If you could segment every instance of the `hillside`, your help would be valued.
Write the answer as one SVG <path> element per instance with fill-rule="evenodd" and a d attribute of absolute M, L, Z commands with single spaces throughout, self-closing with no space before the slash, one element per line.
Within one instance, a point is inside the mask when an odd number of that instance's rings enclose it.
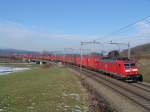
<path fill-rule="evenodd" d="M 31 51 L 23 50 L 9 49 L 0 49 L 0 55 L 6 55 L 19 54 L 39 54 L 39 52 Z"/>
<path fill-rule="evenodd" d="M 150 43 L 146 43 L 146 44 L 141 45 L 131 48 L 131 56 L 137 59 L 143 58 L 142 59 L 144 58 L 145 59 L 150 59 Z M 127 56 L 128 49 L 127 51 L 127 49 L 123 51 L 122 50 L 121 55 L 122 55 L 125 56 L 123 55 Z"/>
<path fill-rule="evenodd" d="M 131 54 L 134 55 L 143 55 L 150 54 L 150 43 L 148 43 L 146 44 L 140 45 L 133 48 L 131 48 Z"/>

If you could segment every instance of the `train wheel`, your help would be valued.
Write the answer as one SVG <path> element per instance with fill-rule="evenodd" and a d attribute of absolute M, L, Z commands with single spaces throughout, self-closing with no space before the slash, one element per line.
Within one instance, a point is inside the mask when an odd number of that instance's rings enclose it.
<path fill-rule="evenodd" d="M 143 82 L 143 78 L 141 74 L 140 77 L 137 79 L 141 82 Z"/>

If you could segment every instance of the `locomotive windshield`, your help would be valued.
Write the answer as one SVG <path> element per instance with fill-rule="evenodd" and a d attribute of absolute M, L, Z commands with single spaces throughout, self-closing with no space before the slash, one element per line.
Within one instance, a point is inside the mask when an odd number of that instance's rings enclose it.
<path fill-rule="evenodd" d="M 133 63 L 126 63 L 128 64 L 124 64 L 125 68 L 130 68 L 135 66 L 135 64 Z"/>

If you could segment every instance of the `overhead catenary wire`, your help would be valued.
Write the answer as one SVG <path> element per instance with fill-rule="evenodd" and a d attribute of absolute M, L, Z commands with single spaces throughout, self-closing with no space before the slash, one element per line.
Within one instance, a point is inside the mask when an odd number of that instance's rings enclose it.
<path fill-rule="evenodd" d="M 130 31 L 130 28 L 140 22 L 144 21 L 144 23 L 149 24 L 150 24 L 150 20 L 149 22 L 150 16 L 146 16 L 148 17 L 145 17 L 137 21 L 123 27 L 122 27 L 117 30 L 103 36 L 93 40 L 92 42 L 95 42 L 93 41 L 97 42 L 103 38 L 106 39 L 108 37 L 110 37 L 116 34 L 128 31 Z M 103 42 L 101 41 L 101 45 L 104 46 L 102 44 L 106 44 L 109 42 Z M 109 41 L 111 41 L 110 39 Z M 90 40 L 89 42 L 91 42 Z M 88 42 L 88 41 L 87 40 L 87 42 Z"/>
<path fill-rule="evenodd" d="M 97 41 L 100 40 L 100 39 L 109 37 L 115 34 L 119 33 L 125 29 L 126 29 L 137 24 L 138 23 L 147 19 L 150 18 L 150 16 L 147 16 L 137 21 L 125 26 L 120 28 L 117 30 L 103 36 L 93 40 Z M 149 23 L 148 21 L 147 23 Z"/>

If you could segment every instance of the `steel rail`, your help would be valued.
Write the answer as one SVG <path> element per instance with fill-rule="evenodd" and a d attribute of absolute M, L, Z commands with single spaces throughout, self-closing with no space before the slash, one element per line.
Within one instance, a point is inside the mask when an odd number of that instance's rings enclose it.
<path fill-rule="evenodd" d="M 102 84 L 110 88 L 116 92 L 120 94 L 125 97 L 126 97 L 131 100 L 135 102 L 137 104 L 141 106 L 147 110 L 150 111 L 150 99 L 146 97 L 140 93 L 137 93 L 135 90 L 134 92 L 129 89 L 124 87 L 121 85 L 116 84 L 116 83 L 111 81 L 111 78 L 107 77 L 108 78 L 104 78 L 103 75 L 101 75 L 95 72 L 85 69 L 82 69 L 84 70 L 79 72 L 81 72 L 85 75 Z M 77 67 L 73 67 L 76 68 L 77 71 L 78 69 Z M 98 75 L 100 76 L 97 76 Z"/>

